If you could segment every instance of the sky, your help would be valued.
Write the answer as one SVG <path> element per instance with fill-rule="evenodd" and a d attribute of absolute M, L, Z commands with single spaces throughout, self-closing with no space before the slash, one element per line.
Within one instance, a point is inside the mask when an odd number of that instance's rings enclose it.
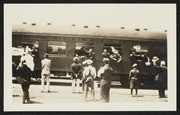
<path fill-rule="evenodd" d="M 96 27 L 97 24 L 103 28 L 118 28 L 123 27 L 132 29 L 137 28 L 143 29 L 146 28 L 152 30 L 158 30 L 162 31 L 167 30 L 169 21 L 169 14 L 174 6 L 169 4 L 5 4 L 6 8 L 5 10 L 9 11 L 9 15 L 11 15 L 13 24 L 25 22 L 30 23 L 44 24 L 49 23 L 55 25 L 72 26 L 70 25 L 74 24 L 77 26 L 84 27 L 82 26 L 86 25 L 90 27 Z"/>

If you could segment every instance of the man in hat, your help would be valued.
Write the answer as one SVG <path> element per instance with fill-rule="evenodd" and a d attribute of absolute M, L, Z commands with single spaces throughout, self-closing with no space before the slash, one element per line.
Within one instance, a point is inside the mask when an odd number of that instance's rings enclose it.
<path fill-rule="evenodd" d="M 84 68 L 83 75 L 83 79 L 85 79 L 84 82 L 84 99 L 87 100 L 88 88 L 89 86 L 91 89 L 91 94 L 93 98 L 93 102 L 95 98 L 94 84 L 94 80 L 96 77 L 96 71 L 95 67 L 92 66 L 93 61 L 89 59 L 89 60 L 86 61 L 86 62 L 88 66 Z"/>
<path fill-rule="evenodd" d="M 72 76 L 71 77 L 72 81 L 72 85 L 71 86 L 73 91 L 71 92 L 75 92 L 75 83 L 77 87 L 77 93 L 80 93 L 80 83 L 81 75 L 83 67 L 82 66 L 79 62 L 79 58 L 78 57 L 74 57 L 73 60 L 74 62 L 71 66 L 71 70 Z"/>
<path fill-rule="evenodd" d="M 131 96 L 133 93 L 133 89 L 137 90 L 136 91 L 136 97 L 138 93 L 139 79 L 139 75 L 140 73 L 138 69 L 137 70 L 137 65 L 135 62 L 132 66 L 132 68 L 129 73 L 129 80 L 131 92 Z"/>
<path fill-rule="evenodd" d="M 42 66 L 41 79 L 41 84 L 42 90 L 41 91 L 43 94 L 44 88 L 44 82 L 46 81 L 47 88 L 48 94 L 50 91 L 50 73 L 51 61 L 52 60 L 48 59 L 48 54 L 45 53 L 44 58 L 41 62 Z"/>
<path fill-rule="evenodd" d="M 105 58 L 109 58 L 110 55 L 108 51 L 106 50 L 108 49 L 104 49 L 102 54 L 103 60 Z"/>
<path fill-rule="evenodd" d="M 165 95 L 165 91 L 167 88 L 167 67 L 165 65 L 165 61 L 161 61 L 160 64 L 160 66 L 157 66 L 156 61 L 159 59 L 154 60 L 156 59 L 152 59 L 154 67 L 156 68 L 157 72 L 156 79 L 158 86 L 159 98 L 166 98 Z"/>
<path fill-rule="evenodd" d="M 110 62 L 109 58 L 105 58 L 103 59 L 104 65 L 104 66 L 100 68 L 100 70 L 98 72 L 98 77 L 102 78 L 101 79 L 100 84 L 100 92 L 101 100 L 104 102 L 108 103 L 109 101 L 109 95 L 111 84 L 111 80 L 113 72 L 113 69 L 110 67 L 109 62 Z"/>

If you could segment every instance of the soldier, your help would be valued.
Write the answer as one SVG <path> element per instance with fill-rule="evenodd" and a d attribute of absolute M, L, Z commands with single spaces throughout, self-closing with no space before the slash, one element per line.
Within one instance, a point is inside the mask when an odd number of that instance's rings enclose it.
<path fill-rule="evenodd" d="M 51 61 L 52 60 L 48 59 L 48 55 L 46 53 L 44 56 L 44 59 L 41 61 L 42 65 L 41 80 L 41 84 L 42 90 L 41 91 L 43 94 L 44 88 L 44 82 L 46 81 L 47 88 L 48 94 L 50 91 L 50 73 Z"/>
<path fill-rule="evenodd" d="M 136 63 L 132 65 L 132 68 L 129 73 L 129 78 L 131 93 L 132 96 L 133 92 L 134 87 L 136 91 L 136 97 L 138 93 L 139 79 L 139 75 L 140 73 L 138 69 L 137 68 L 137 64 Z"/>
<path fill-rule="evenodd" d="M 98 77 L 102 78 L 101 79 L 100 86 L 100 92 L 101 100 L 104 102 L 108 103 L 109 101 L 109 95 L 111 84 L 111 78 L 113 73 L 113 69 L 110 67 L 109 62 L 110 62 L 109 58 L 105 58 L 103 59 L 104 65 L 104 66 L 100 68 L 100 70 L 98 72 Z"/>
<path fill-rule="evenodd" d="M 79 58 L 78 57 L 74 57 L 73 60 L 74 62 L 71 66 L 72 77 L 71 75 L 72 82 L 72 86 L 71 84 L 73 91 L 74 93 L 75 91 L 75 83 L 77 87 L 77 92 L 80 93 L 80 82 L 82 70 L 83 67 L 82 66 L 79 62 Z"/>
<path fill-rule="evenodd" d="M 83 74 L 84 82 L 84 100 L 87 100 L 88 88 L 89 86 L 91 89 L 91 95 L 93 98 L 93 102 L 95 100 L 95 96 L 94 85 L 94 80 L 96 76 L 96 70 L 92 65 L 93 61 L 92 60 L 88 60 L 85 62 L 89 65 L 88 66 L 84 68 Z"/>

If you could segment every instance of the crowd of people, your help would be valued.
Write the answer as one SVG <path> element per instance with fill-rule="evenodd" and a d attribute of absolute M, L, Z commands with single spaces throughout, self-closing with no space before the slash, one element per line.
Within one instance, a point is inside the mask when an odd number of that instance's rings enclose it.
<path fill-rule="evenodd" d="M 88 91 L 89 93 L 90 91 L 93 102 L 95 99 L 95 92 L 94 81 L 96 78 L 100 79 L 100 97 L 102 102 L 104 102 L 109 103 L 110 99 L 111 78 L 112 78 L 113 73 L 113 69 L 110 65 L 110 61 L 115 60 L 118 64 L 122 59 L 122 57 L 117 50 L 113 47 L 111 47 L 112 52 L 111 56 L 110 54 L 105 48 L 102 54 L 104 65 L 98 70 L 94 67 L 93 66 L 92 54 L 94 54 L 92 49 L 91 48 L 88 52 L 90 55 L 81 63 L 80 64 L 79 57 L 77 54 L 73 59 L 73 63 L 70 67 L 71 71 L 72 89 L 72 93 L 76 93 L 77 91 L 77 94 L 83 92 L 84 94 L 84 101 L 88 100 Z M 27 48 L 21 58 L 18 66 L 16 69 L 18 74 L 16 75 L 19 77 L 18 81 L 19 81 L 22 87 L 23 93 L 23 104 L 25 103 L 25 99 L 29 104 L 31 102 L 29 98 L 29 90 L 31 78 L 32 75 L 34 70 L 34 66 L 33 57 L 27 46 Z M 159 94 L 159 98 L 165 98 L 165 91 L 167 87 L 167 68 L 165 65 L 165 61 L 162 60 L 159 67 L 156 62 L 160 59 L 156 56 L 154 56 L 151 61 L 152 61 L 152 65 L 156 68 L 157 72 L 155 79 L 157 81 Z M 44 83 L 45 82 L 46 82 L 47 88 L 46 90 L 49 94 L 50 90 L 50 78 L 51 70 L 50 72 L 51 65 L 51 61 L 48 57 L 48 54 L 44 53 L 44 59 L 41 60 L 42 69 L 41 74 L 41 88 L 42 86 L 41 93 L 45 92 Z M 135 89 L 135 93 L 136 97 L 138 95 L 139 81 L 139 77 L 141 72 L 138 68 L 138 65 L 135 60 L 133 64 L 132 63 L 132 68 L 129 73 L 129 77 L 130 95 L 133 95 L 133 89 Z M 144 64 L 147 66 L 151 65 L 149 56 Z M 134 53 L 133 51 L 131 55 L 130 53 L 130 57 L 133 55 L 140 57 Z M 82 83 L 82 90 L 80 87 Z M 147 56 L 146 54 L 143 56 Z"/>

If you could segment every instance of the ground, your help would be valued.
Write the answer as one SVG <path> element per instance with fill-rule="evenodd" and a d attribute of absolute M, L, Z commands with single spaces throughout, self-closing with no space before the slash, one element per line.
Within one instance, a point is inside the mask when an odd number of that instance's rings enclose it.
<path fill-rule="evenodd" d="M 30 100 L 33 102 L 30 104 L 49 104 L 68 103 L 85 103 L 92 102 L 90 92 L 88 95 L 89 100 L 88 101 L 84 101 L 83 98 L 84 96 L 82 91 L 80 94 L 76 93 L 72 93 L 71 87 L 69 86 L 54 86 L 56 85 L 51 86 L 51 90 L 50 93 L 45 92 L 41 93 L 41 86 L 39 85 L 31 85 L 29 90 L 30 98 Z M 136 96 L 130 96 L 130 89 L 118 88 L 111 88 L 110 91 L 110 103 L 115 103 L 138 102 L 142 103 L 143 102 L 167 102 L 168 100 L 168 98 L 158 98 L 158 91 L 156 90 L 151 90 L 139 89 L 137 98 Z M 21 85 L 17 84 L 13 84 L 13 104 L 21 104 L 22 102 L 22 92 Z M 92 103 L 101 103 L 100 98 L 100 88 L 95 88 L 95 102 Z M 166 93 L 167 95 L 167 90 Z"/>

